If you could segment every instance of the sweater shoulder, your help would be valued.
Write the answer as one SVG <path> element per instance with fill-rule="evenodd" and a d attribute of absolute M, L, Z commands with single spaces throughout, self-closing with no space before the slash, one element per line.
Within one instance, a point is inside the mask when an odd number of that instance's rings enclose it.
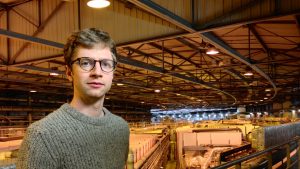
<path fill-rule="evenodd" d="M 112 113 L 111 112 L 111 117 L 112 115 L 111 119 L 116 122 L 119 123 L 128 125 L 128 123 L 121 117 Z"/>
<path fill-rule="evenodd" d="M 129 126 L 127 122 L 128 121 L 126 121 L 121 117 L 114 114 L 111 114 L 110 122 L 111 124 L 109 125 L 113 125 L 116 126 L 118 128 L 123 128 L 124 130 L 128 130 L 129 132 Z"/>
<path fill-rule="evenodd" d="M 46 131 L 52 131 L 56 129 L 58 123 L 62 123 L 64 118 L 63 119 L 64 114 L 61 109 L 57 109 L 42 119 L 31 124 L 28 128 L 28 130 L 40 132 Z"/>

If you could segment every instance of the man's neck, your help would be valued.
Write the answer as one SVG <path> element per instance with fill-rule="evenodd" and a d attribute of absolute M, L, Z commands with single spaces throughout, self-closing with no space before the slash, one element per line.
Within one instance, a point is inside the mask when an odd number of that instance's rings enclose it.
<path fill-rule="evenodd" d="M 104 116 L 103 105 L 104 98 L 94 102 L 84 102 L 83 100 L 74 98 L 73 99 L 70 104 L 72 107 L 79 111 L 79 112 L 91 117 L 100 117 Z"/>

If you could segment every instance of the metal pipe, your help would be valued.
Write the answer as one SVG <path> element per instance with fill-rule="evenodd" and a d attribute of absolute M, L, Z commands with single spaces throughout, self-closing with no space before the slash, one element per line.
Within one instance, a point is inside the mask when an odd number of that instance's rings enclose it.
<path fill-rule="evenodd" d="M 160 145 L 161 141 L 167 136 L 162 137 L 160 140 L 159 140 L 157 144 L 155 144 L 155 146 L 150 149 L 144 157 L 143 155 L 143 158 L 138 161 L 134 166 L 135 169 L 139 169 L 146 161 L 152 154 Z"/>
<path fill-rule="evenodd" d="M 191 131 L 196 133 L 203 132 L 211 132 L 226 131 L 238 131 L 242 133 L 243 133 L 241 129 L 239 128 L 214 128 L 210 129 L 195 129 Z"/>
<path fill-rule="evenodd" d="M 272 159 L 272 152 L 269 152 L 267 156 L 268 162 L 268 169 L 272 169 L 272 162 L 273 164 Z"/>
<path fill-rule="evenodd" d="M 287 168 L 290 168 L 291 164 L 291 160 L 290 156 L 291 152 L 290 146 L 288 143 L 286 146 L 286 152 L 287 164 Z"/>
<path fill-rule="evenodd" d="M 299 145 L 300 147 L 300 140 L 298 140 L 298 168 L 300 168 L 300 150 Z"/>
<path fill-rule="evenodd" d="M 0 107 L 0 112 L 3 111 L 20 111 L 35 112 L 51 112 L 55 110 L 54 108 L 41 108 L 25 107 Z"/>
<path fill-rule="evenodd" d="M 297 136 L 292 139 L 284 142 L 278 145 L 270 147 L 262 151 L 257 152 L 241 158 L 224 164 L 216 167 L 213 169 L 222 169 L 227 168 L 232 166 L 243 162 L 244 161 L 249 160 L 251 159 L 259 156 L 262 155 L 269 153 L 272 153 L 272 151 L 277 149 L 285 145 L 295 141 L 298 141 L 299 144 L 300 140 L 300 137 L 298 136 Z M 298 162 L 300 162 L 299 160 Z M 299 148 L 299 145 L 298 146 Z M 271 166 L 272 168 L 272 165 Z"/>

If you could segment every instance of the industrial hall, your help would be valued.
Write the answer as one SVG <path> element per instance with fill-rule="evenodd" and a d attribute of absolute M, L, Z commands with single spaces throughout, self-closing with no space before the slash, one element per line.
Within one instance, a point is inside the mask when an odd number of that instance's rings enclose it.
<path fill-rule="evenodd" d="M 300 0 L 0 0 L 0 169 L 99 169 L 228 169 L 300 169 Z"/>

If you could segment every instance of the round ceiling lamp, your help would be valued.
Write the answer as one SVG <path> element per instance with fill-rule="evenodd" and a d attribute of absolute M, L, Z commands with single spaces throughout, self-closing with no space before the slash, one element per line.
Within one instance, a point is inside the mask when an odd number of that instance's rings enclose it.
<path fill-rule="evenodd" d="M 252 68 L 246 67 L 245 71 L 246 70 L 247 71 L 243 74 L 246 76 L 253 76 L 254 75 L 251 69 Z"/>
<path fill-rule="evenodd" d="M 104 8 L 110 5 L 110 2 L 107 0 L 91 0 L 87 2 L 87 4 L 89 7 L 96 8 Z"/>
<path fill-rule="evenodd" d="M 216 48 L 213 47 L 209 48 L 206 52 L 206 54 L 210 55 L 214 55 L 219 53 L 219 52 Z"/>
<path fill-rule="evenodd" d="M 244 75 L 247 76 L 253 76 L 253 72 L 249 71 L 247 72 L 245 72 Z"/>
<path fill-rule="evenodd" d="M 161 90 L 157 89 L 155 89 L 154 92 L 156 93 L 160 93 Z"/>

